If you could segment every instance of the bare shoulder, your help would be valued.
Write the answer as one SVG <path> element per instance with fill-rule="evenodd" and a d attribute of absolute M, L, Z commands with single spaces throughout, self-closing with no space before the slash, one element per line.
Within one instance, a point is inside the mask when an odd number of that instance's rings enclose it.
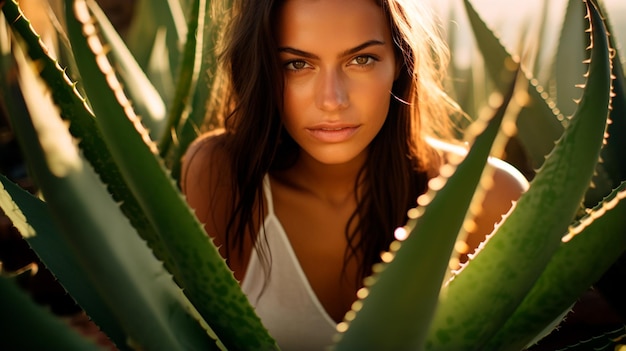
<path fill-rule="evenodd" d="M 481 210 L 474 219 L 476 226 L 474 230 L 470 232 L 467 241 L 470 248 L 469 253 L 473 252 L 476 247 L 484 240 L 486 235 L 490 234 L 493 230 L 495 225 L 501 221 L 503 216 L 510 210 L 513 204 L 528 189 L 529 184 L 526 178 L 512 165 L 500 159 L 490 157 L 487 166 L 491 172 L 491 186 L 487 188 L 482 203 Z M 455 145 L 436 140 L 429 140 L 428 143 L 441 152 L 463 156 L 467 153 L 467 148 L 461 145 Z"/>
<path fill-rule="evenodd" d="M 505 161 L 495 158 L 490 158 L 488 162 L 489 166 L 493 168 L 493 184 L 491 188 L 491 192 L 510 194 L 506 196 L 515 200 L 521 195 L 521 194 L 527 190 L 529 186 L 529 182 L 519 170 Z"/>
<path fill-rule="evenodd" d="M 213 175 L 225 171 L 224 162 L 230 161 L 224 147 L 224 135 L 221 129 L 199 136 L 187 149 L 181 161 L 182 162 L 180 184 L 184 193 L 187 193 L 206 183 L 208 179 L 214 179 Z M 219 163 L 220 168 L 214 166 Z"/>
<path fill-rule="evenodd" d="M 517 199 L 521 194 L 527 190 L 529 185 L 527 180 L 522 173 L 509 163 L 498 158 L 490 157 L 488 161 L 488 166 L 493 172 L 493 183 L 491 189 L 499 192 L 503 191 L 513 199 Z M 468 149 L 462 145 L 448 143 L 443 141 L 429 138 L 428 143 L 441 153 L 444 153 L 462 156 L 466 156 Z"/>
<path fill-rule="evenodd" d="M 191 144 L 183 156 L 180 182 L 181 188 L 186 197 L 188 203 L 195 212 L 199 220 L 203 223 L 208 234 L 220 241 L 220 234 L 224 233 L 226 212 L 229 207 L 231 195 L 231 177 L 228 176 L 230 163 L 229 157 L 224 147 L 224 134 L 220 131 L 214 131 L 200 136 Z"/>

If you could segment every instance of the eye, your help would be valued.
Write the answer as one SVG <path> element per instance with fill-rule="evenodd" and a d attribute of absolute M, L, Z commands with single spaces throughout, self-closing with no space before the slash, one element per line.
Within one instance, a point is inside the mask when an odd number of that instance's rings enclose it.
<path fill-rule="evenodd" d="M 356 65 L 361 66 L 368 66 L 374 63 L 374 62 L 378 60 L 372 56 L 368 55 L 362 55 L 354 58 L 350 63 Z"/>
<path fill-rule="evenodd" d="M 298 71 L 304 69 L 308 67 L 308 65 L 305 61 L 299 60 L 292 60 L 294 61 L 287 62 L 285 65 L 286 69 L 294 71 Z"/>

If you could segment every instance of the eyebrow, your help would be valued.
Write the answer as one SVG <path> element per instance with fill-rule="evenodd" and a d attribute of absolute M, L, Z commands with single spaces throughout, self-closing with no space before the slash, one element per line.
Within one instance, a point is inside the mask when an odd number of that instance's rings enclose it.
<path fill-rule="evenodd" d="M 353 48 L 344 51 L 340 53 L 339 57 L 343 57 L 348 56 L 354 54 L 371 46 L 380 46 L 385 45 L 385 41 L 375 40 L 369 40 Z M 288 53 L 295 55 L 300 56 L 311 59 L 316 59 L 320 58 L 317 55 L 301 50 L 291 47 L 280 47 L 277 51 Z"/>

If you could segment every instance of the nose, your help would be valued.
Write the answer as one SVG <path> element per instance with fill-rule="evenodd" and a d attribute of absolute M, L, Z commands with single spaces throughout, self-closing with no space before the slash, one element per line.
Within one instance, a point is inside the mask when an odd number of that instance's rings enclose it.
<path fill-rule="evenodd" d="M 349 98 L 345 78 L 340 70 L 331 69 L 320 72 L 317 87 L 316 101 L 319 109 L 329 112 L 345 109 L 349 104 Z"/>

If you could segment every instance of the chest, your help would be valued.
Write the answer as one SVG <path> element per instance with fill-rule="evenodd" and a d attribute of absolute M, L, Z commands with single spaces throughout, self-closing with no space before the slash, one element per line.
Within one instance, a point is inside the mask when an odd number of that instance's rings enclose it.
<path fill-rule="evenodd" d="M 358 264 L 355 259 L 346 261 L 345 256 L 348 243 L 346 236 L 346 226 L 356 207 L 355 203 L 344 206 L 330 206 L 305 195 L 283 190 L 278 186 L 273 189 L 274 206 L 275 212 L 285 231 L 291 245 L 311 287 L 325 310 L 335 321 L 340 322 L 356 298 L 356 291 L 360 285 L 360 279 L 357 278 Z"/>

